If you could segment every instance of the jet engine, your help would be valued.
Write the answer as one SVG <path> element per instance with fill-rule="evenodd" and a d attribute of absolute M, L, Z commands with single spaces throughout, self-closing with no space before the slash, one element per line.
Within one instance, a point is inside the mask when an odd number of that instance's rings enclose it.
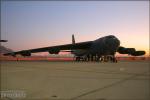
<path fill-rule="evenodd" d="M 131 54 L 133 56 L 141 56 L 145 54 L 145 51 L 137 51 Z"/>
<path fill-rule="evenodd" d="M 136 52 L 135 48 L 129 48 L 119 47 L 117 51 L 121 54 L 132 54 Z"/>
<path fill-rule="evenodd" d="M 121 54 L 128 54 L 134 56 L 141 56 L 145 54 L 145 51 L 136 51 L 135 48 L 129 48 L 119 47 L 117 51 L 118 52 Z"/>
<path fill-rule="evenodd" d="M 61 51 L 58 49 L 50 49 L 49 52 L 51 54 L 57 54 Z"/>
<path fill-rule="evenodd" d="M 28 51 L 22 51 L 20 54 L 23 56 L 31 56 L 31 53 Z"/>
<path fill-rule="evenodd" d="M 5 54 L 2 55 L 7 56 L 12 55 L 10 56 L 16 57 L 16 54 L 13 52 Z"/>
<path fill-rule="evenodd" d="M 16 57 L 16 54 L 15 53 L 11 53 L 11 56 Z"/>

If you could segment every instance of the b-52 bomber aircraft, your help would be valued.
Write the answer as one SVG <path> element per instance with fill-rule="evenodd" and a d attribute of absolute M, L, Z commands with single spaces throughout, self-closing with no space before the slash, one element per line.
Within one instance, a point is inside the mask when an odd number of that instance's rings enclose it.
<path fill-rule="evenodd" d="M 49 52 L 51 54 L 57 54 L 61 51 L 66 52 L 70 52 L 75 55 L 76 62 L 81 60 L 86 61 L 102 61 L 102 60 L 107 58 L 111 59 L 112 62 L 116 62 L 116 60 L 115 56 L 116 52 L 120 53 L 121 54 L 127 54 L 133 56 L 140 56 L 145 54 L 145 51 L 136 51 L 135 48 L 127 48 L 120 46 L 120 40 L 116 37 L 114 35 L 110 35 L 102 37 L 93 41 L 89 41 L 83 42 L 75 43 L 75 39 L 73 34 L 72 37 L 72 44 L 59 45 L 55 46 L 44 47 L 40 48 L 25 50 L 14 52 L 12 52 L 4 54 L 6 56 L 14 56 L 14 57 L 19 54 L 23 56 L 31 56 L 31 53 L 44 52 Z"/>

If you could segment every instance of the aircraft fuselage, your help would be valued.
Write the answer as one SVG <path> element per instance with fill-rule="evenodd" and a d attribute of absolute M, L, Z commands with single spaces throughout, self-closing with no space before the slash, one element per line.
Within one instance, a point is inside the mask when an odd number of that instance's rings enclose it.
<path fill-rule="evenodd" d="M 97 39 L 92 42 L 92 44 L 89 49 L 85 49 L 81 50 L 83 49 L 76 50 L 72 53 L 75 54 L 77 56 L 83 56 L 94 55 L 92 56 L 99 55 L 97 56 L 106 55 L 114 55 L 120 45 L 120 41 L 114 36 L 112 35 L 108 35 L 110 36 L 107 36 Z"/>

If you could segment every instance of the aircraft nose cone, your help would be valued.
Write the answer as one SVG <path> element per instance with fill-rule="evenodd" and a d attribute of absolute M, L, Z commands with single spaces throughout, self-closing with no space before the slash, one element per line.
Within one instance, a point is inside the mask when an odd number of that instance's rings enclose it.
<path fill-rule="evenodd" d="M 111 37 L 113 38 L 109 38 L 107 41 L 107 45 L 111 48 L 114 49 L 119 47 L 120 43 L 120 40 L 118 38 L 114 37 Z"/>
<path fill-rule="evenodd" d="M 119 39 L 115 37 L 114 40 L 114 42 L 117 43 L 115 44 L 119 46 L 120 44 L 120 40 Z"/>

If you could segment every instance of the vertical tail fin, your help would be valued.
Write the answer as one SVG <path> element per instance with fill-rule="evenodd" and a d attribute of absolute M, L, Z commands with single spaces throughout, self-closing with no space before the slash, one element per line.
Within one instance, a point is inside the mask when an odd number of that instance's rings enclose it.
<path fill-rule="evenodd" d="M 72 44 L 75 44 L 75 38 L 73 33 L 72 38 Z"/>

